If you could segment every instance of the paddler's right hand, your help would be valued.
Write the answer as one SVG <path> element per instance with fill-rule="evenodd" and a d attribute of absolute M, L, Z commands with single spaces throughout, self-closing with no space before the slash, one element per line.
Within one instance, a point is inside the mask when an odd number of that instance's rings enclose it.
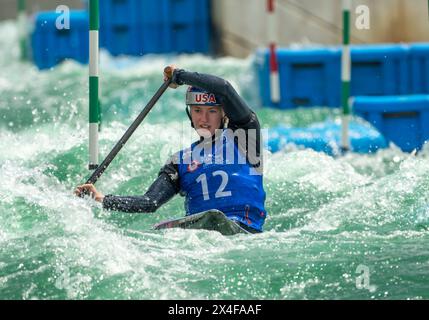
<path fill-rule="evenodd" d="M 97 191 L 97 190 L 93 184 L 85 184 L 80 186 L 79 186 L 75 189 L 74 194 L 77 196 L 83 196 L 84 194 L 84 192 L 90 195 L 95 201 L 99 202 L 103 202 L 104 196 L 101 192 Z"/>
<path fill-rule="evenodd" d="M 173 77 L 174 71 L 178 68 L 174 65 L 170 65 L 166 67 L 165 66 L 163 74 L 164 76 L 164 81 L 166 81 L 171 78 Z M 176 83 L 172 82 L 169 86 L 171 88 L 175 89 L 179 87 L 180 86 Z"/>

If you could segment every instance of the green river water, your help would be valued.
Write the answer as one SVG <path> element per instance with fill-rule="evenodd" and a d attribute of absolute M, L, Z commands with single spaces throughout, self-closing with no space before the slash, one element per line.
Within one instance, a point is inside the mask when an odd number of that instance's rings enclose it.
<path fill-rule="evenodd" d="M 159 221 L 184 215 L 183 198 L 178 196 L 153 214 L 130 214 L 106 211 L 93 201 L 75 197 L 72 192 L 75 186 L 85 181 L 88 176 L 88 67 L 69 61 L 52 70 L 40 72 L 32 65 L 18 61 L 18 44 L 15 26 L 10 22 L 2 22 L 0 29 L 0 299 L 429 299 L 429 148 L 416 155 L 404 154 L 395 146 L 371 155 L 350 154 L 336 158 L 312 151 L 292 148 L 273 154 L 266 152 L 266 170 L 264 178 L 268 216 L 262 235 L 225 237 L 215 232 L 196 230 L 153 231 L 152 226 Z M 161 84 L 163 66 L 172 63 L 189 70 L 216 74 L 229 80 L 256 111 L 264 129 L 279 124 L 302 126 L 329 118 L 338 120 L 339 112 L 322 108 L 285 111 L 261 108 L 257 95 L 257 84 L 251 59 L 211 58 L 200 56 L 147 56 L 143 58 L 113 58 L 102 52 L 101 77 L 103 120 L 100 136 L 100 159 L 106 155 Z M 195 139 L 184 111 L 184 88 L 167 91 L 141 126 L 96 184 L 103 193 L 123 194 L 143 194 L 169 155 Z"/>

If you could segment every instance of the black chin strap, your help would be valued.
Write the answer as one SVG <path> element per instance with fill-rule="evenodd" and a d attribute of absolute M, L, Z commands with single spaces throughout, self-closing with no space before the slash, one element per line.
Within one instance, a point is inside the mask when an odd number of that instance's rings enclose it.
<path fill-rule="evenodd" d="M 190 119 L 192 129 L 193 128 L 195 128 L 193 124 L 191 115 L 189 110 L 190 108 L 187 104 L 186 108 L 186 112 L 188 116 L 189 120 Z"/>

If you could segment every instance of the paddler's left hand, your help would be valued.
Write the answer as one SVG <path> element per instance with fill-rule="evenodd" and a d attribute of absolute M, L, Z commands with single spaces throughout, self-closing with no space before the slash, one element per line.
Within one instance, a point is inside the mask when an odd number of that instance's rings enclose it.
<path fill-rule="evenodd" d="M 103 202 L 104 196 L 101 192 L 97 191 L 97 190 L 93 184 L 86 184 L 79 186 L 75 189 L 74 194 L 77 196 L 81 196 L 84 191 L 92 197 L 95 201 L 99 202 Z"/>

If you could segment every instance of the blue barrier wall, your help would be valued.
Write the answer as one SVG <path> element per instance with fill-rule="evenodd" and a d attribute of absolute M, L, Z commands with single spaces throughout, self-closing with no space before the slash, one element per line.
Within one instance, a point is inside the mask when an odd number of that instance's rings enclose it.
<path fill-rule="evenodd" d="M 100 4 L 100 36 L 102 45 L 114 55 L 126 54 L 131 55 L 141 55 L 149 53 L 208 53 L 210 49 L 210 0 L 102 0 Z"/>
<path fill-rule="evenodd" d="M 351 50 L 352 66 L 351 96 L 366 95 L 397 95 L 409 93 L 409 74 L 408 47 L 403 45 L 378 45 L 374 46 L 353 46 Z"/>
<path fill-rule="evenodd" d="M 354 113 L 363 117 L 382 133 L 385 137 L 406 152 L 410 152 L 415 149 L 420 150 L 425 142 L 429 139 L 429 95 L 405 95 L 403 96 L 369 97 L 355 97 L 353 106 Z"/>
<path fill-rule="evenodd" d="M 319 49 L 278 49 L 277 53 L 279 64 L 281 102 L 275 105 L 270 101 L 269 64 L 269 50 L 258 50 L 256 54 L 256 62 L 261 100 L 263 105 L 284 109 L 300 107 L 326 106 L 331 107 L 340 107 L 341 83 L 341 48 L 323 48 Z M 352 69 L 351 96 L 366 95 L 377 96 L 409 94 L 414 93 L 429 93 L 429 43 L 409 46 L 403 45 L 379 45 L 351 46 Z"/>
<path fill-rule="evenodd" d="M 414 44 L 410 46 L 409 58 L 410 62 L 410 93 L 417 94 L 425 93 L 429 93 L 429 44 Z"/>
<path fill-rule="evenodd" d="M 47 69 L 52 67 L 66 59 L 73 59 L 85 64 L 88 63 L 89 55 L 89 33 L 88 29 L 89 21 L 88 15 L 86 11 L 70 11 L 70 29 L 65 29 L 59 30 L 56 26 L 56 21 L 61 13 L 49 12 L 41 12 L 35 18 L 35 27 L 31 37 L 32 49 L 34 63 L 41 69 Z"/>
<path fill-rule="evenodd" d="M 279 68 L 281 101 L 277 107 L 288 109 L 300 106 L 339 106 L 340 102 L 340 97 L 335 93 L 340 82 L 340 78 L 338 60 L 340 53 L 339 49 L 323 49 L 299 50 L 277 49 Z M 275 106 L 270 101 L 269 72 L 269 54 L 267 50 L 258 51 L 259 69 L 259 84 L 263 105 L 270 106 Z"/>
<path fill-rule="evenodd" d="M 302 128 L 280 126 L 269 129 L 269 133 L 267 145 L 268 149 L 272 152 L 276 152 L 284 148 L 289 144 L 293 144 L 299 147 L 308 148 L 334 156 L 341 154 L 341 125 L 332 121 L 325 121 L 327 122 L 314 124 L 308 127 Z M 360 123 L 353 121 L 350 124 L 350 137 L 351 151 L 358 153 L 370 153 L 375 152 L 380 149 L 388 147 L 388 142 L 381 134 L 367 123 Z"/>
<path fill-rule="evenodd" d="M 112 55 L 141 55 L 151 53 L 210 53 L 210 0 L 101 0 L 100 5 L 100 30 L 99 34 L 100 46 L 106 48 Z M 74 59 L 83 63 L 88 63 L 89 37 L 89 20 L 87 11 L 71 11 L 70 30 L 56 30 L 55 21 L 60 14 L 53 12 L 43 12 L 36 15 L 34 31 L 32 37 L 32 48 L 34 61 L 40 69 L 51 68 L 65 59 Z"/>

